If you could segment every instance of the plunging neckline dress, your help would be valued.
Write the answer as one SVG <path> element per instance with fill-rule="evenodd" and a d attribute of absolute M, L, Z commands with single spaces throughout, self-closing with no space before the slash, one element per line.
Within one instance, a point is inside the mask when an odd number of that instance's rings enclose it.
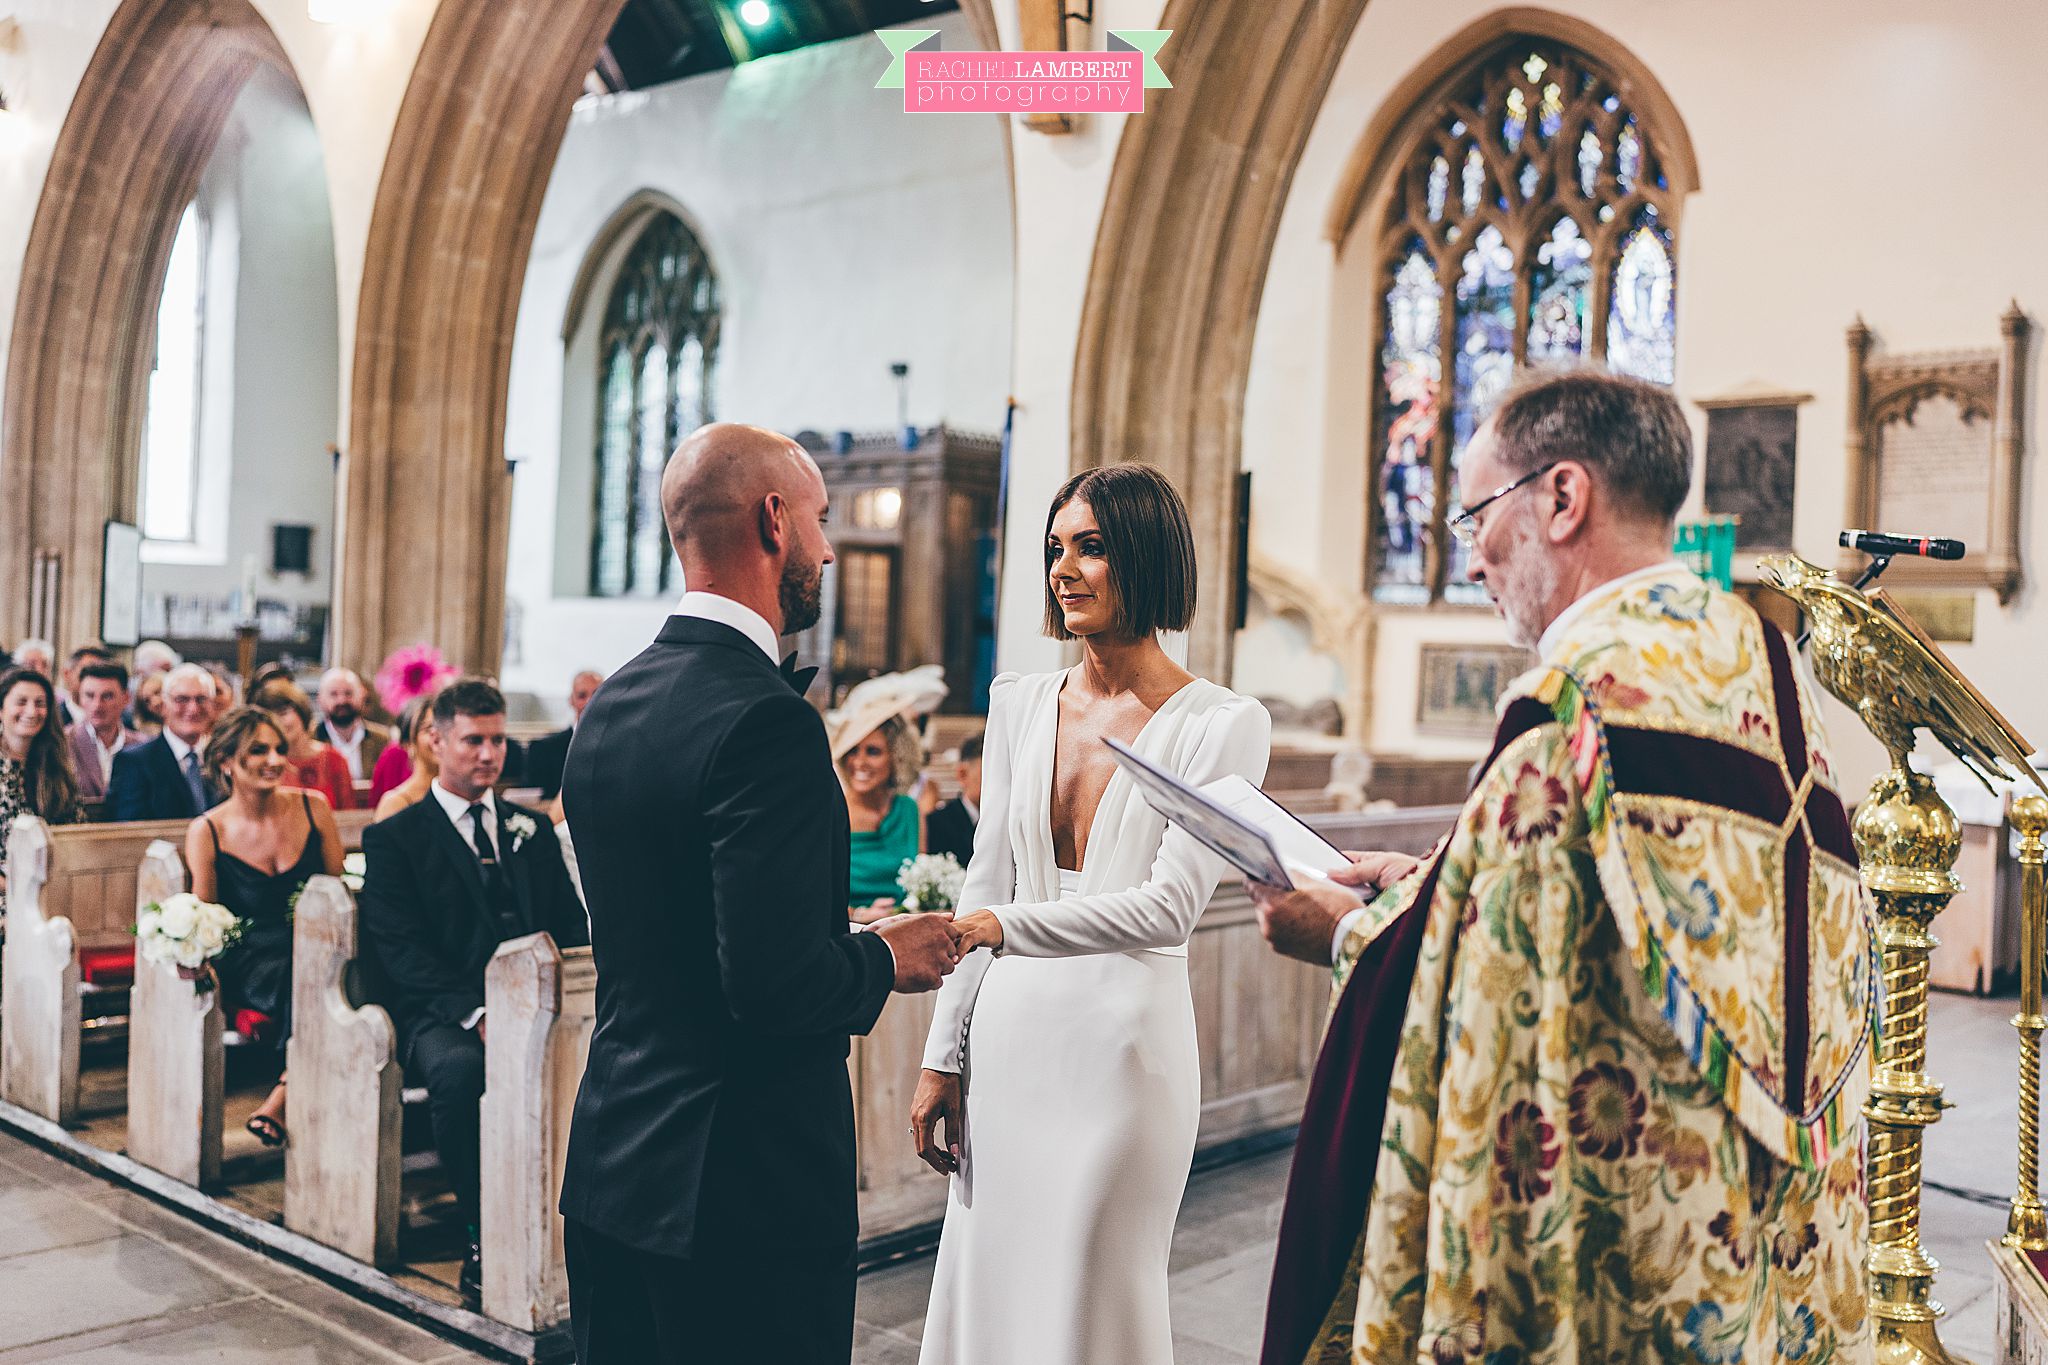
<path fill-rule="evenodd" d="M 924 1065 L 964 1074 L 966 1089 L 962 1168 L 952 1179 L 920 1359 L 929 1365 L 1173 1365 L 1166 1263 L 1199 1123 L 1201 1083 L 1187 941 L 1224 870 L 1224 863 L 1157 815 L 1120 768 L 1107 785 L 1091 823 L 1081 870 L 1061 869 L 1054 853 L 1050 816 L 1062 673 L 997 680 L 985 742 L 983 806 L 961 909 L 993 908 L 1005 931 L 1003 954 L 971 953 L 942 988 Z M 1198 678 L 1162 705 L 1132 744 L 1140 754 L 1198 784 L 1233 773 L 1261 781 L 1269 754 L 1270 721 L 1260 704 Z"/>

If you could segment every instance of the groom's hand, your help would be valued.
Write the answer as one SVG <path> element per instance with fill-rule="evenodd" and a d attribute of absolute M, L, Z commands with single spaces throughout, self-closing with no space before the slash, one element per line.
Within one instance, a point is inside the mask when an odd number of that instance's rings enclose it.
<path fill-rule="evenodd" d="M 936 989 L 959 961 L 960 954 L 950 922 L 952 918 L 950 912 L 894 915 L 871 931 L 885 939 L 894 956 L 896 969 L 893 989 L 898 992 L 917 993 Z"/>

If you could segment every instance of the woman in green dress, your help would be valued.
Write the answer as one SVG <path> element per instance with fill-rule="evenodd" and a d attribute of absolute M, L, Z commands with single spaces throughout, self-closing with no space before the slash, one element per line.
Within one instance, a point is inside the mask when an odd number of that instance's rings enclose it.
<path fill-rule="evenodd" d="M 848 696 L 848 704 L 831 719 L 832 748 L 849 811 L 851 837 L 848 917 L 857 923 L 871 923 L 897 911 L 901 890 L 897 881 L 902 864 L 922 852 L 923 818 L 918 802 L 910 793 L 923 768 L 922 742 L 913 720 L 922 698 L 903 688 L 874 686 L 889 681 L 877 678 Z"/>

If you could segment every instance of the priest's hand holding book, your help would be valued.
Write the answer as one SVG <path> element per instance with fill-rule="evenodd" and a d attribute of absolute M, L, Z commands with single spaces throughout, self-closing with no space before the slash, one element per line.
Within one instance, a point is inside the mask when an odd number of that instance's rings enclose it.
<path fill-rule="evenodd" d="M 1312 884 L 1298 888 L 1283 888 L 1248 879 L 1261 931 L 1268 943 L 1282 955 L 1321 966 L 1330 966 L 1335 959 L 1340 930 L 1348 917 L 1385 887 L 1413 874 L 1421 860 L 1397 852 L 1344 852 L 1350 864 L 1325 874 L 1335 887 Z"/>

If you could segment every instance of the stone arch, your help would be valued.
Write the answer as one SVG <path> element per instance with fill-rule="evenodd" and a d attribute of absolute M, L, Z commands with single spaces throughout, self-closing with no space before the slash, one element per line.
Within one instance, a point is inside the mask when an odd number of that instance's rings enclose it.
<path fill-rule="evenodd" d="M 1147 460 L 1169 471 L 1188 498 L 1202 563 L 1236 563 L 1237 482 L 1252 343 L 1271 252 L 1299 157 L 1366 0 L 1170 0 L 1158 25 L 1175 33 L 1165 57 L 1176 87 L 1123 129 L 1098 230 L 1077 341 L 1071 424 L 1075 468 L 1120 459 Z M 1330 221 L 1355 216 L 1401 118 L 1423 92 L 1510 32 L 1536 32 L 1574 43 L 1642 82 L 1634 97 L 1673 132 L 1669 163 L 1675 191 L 1698 187 L 1693 152 L 1666 94 L 1634 56 L 1590 25 L 1538 8 L 1510 8 L 1487 16 L 1444 45 L 1400 87 L 1358 145 Z M 1209 593 L 1190 637 L 1190 666 L 1213 677 L 1228 678 L 1237 584 Z"/>
<path fill-rule="evenodd" d="M 336 658 L 362 666 L 397 644 L 429 639 L 470 668 L 495 673 L 501 652 L 511 484 L 503 449 L 512 348 L 520 294 L 541 204 L 574 100 L 624 0 L 441 0 L 408 86 L 375 197 L 355 336 L 340 534 L 343 551 L 337 606 Z M 962 6 L 981 33 L 994 33 L 992 0 L 965 0 Z"/>
<path fill-rule="evenodd" d="M 126 0 L 109 20 L 59 133 L 26 246 L 5 382 L 4 427 L 0 427 L 0 629 L 9 639 L 40 632 L 67 648 L 99 634 L 103 525 L 110 518 L 135 518 L 138 461 L 158 298 L 174 235 L 239 92 L 257 66 L 268 64 L 298 82 L 280 43 L 248 0 Z"/>

